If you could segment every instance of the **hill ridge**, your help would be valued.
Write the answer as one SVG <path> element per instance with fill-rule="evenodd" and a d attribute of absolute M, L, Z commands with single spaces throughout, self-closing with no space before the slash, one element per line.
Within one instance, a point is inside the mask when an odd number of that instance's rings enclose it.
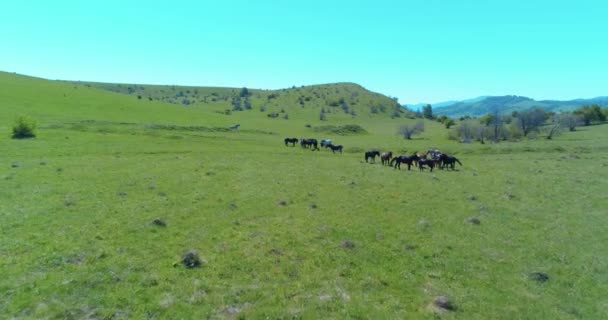
<path fill-rule="evenodd" d="M 515 95 L 504 95 L 502 96 L 489 96 L 478 101 L 466 102 L 458 102 L 450 105 L 433 108 L 434 113 L 452 117 L 469 116 L 481 116 L 495 111 L 496 110 L 503 114 L 534 108 L 541 108 L 550 111 L 570 111 L 587 104 L 597 104 L 601 106 L 608 106 L 608 97 L 602 96 L 587 99 L 561 100 L 536 100 L 528 97 Z"/>

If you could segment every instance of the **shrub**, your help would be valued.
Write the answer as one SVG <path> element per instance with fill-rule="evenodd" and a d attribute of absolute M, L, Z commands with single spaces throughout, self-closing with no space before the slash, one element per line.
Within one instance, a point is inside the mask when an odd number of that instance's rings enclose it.
<path fill-rule="evenodd" d="M 13 127 L 13 131 L 12 138 L 17 139 L 32 138 L 36 136 L 35 132 L 36 124 L 34 121 L 24 116 L 21 116 L 17 118 Z"/>

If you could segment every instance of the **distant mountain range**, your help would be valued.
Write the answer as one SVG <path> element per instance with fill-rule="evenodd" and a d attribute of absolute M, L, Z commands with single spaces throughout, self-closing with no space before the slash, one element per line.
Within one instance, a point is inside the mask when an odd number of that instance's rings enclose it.
<path fill-rule="evenodd" d="M 450 117 L 471 116 L 482 116 L 486 114 L 494 112 L 496 110 L 503 114 L 507 114 L 516 111 L 524 110 L 532 108 L 542 108 L 548 111 L 569 111 L 577 108 L 583 105 L 593 104 L 597 104 L 604 107 L 608 107 L 608 96 L 598 97 L 590 99 L 578 99 L 565 101 L 553 100 L 535 100 L 527 97 L 511 95 L 505 96 L 486 96 L 460 101 L 450 101 L 433 104 L 433 113 Z M 407 105 L 408 109 L 415 110 L 423 107 L 426 103 Z"/>

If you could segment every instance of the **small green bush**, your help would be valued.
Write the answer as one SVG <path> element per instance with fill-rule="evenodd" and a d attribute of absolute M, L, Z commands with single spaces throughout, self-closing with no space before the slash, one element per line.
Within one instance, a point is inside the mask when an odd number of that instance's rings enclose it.
<path fill-rule="evenodd" d="M 17 139 L 32 138 L 36 136 L 35 132 L 36 124 L 34 121 L 24 116 L 21 116 L 17 118 L 13 127 L 13 131 L 12 138 Z"/>

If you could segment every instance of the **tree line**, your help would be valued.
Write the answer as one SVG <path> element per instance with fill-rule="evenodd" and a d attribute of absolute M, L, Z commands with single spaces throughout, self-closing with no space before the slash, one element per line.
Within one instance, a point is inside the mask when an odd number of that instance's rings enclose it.
<path fill-rule="evenodd" d="M 518 140 L 522 138 L 535 138 L 542 134 L 547 139 L 551 139 L 566 130 L 575 132 L 577 127 L 605 123 L 608 117 L 608 109 L 595 104 L 582 106 L 570 112 L 550 112 L 540 108 L 536 108 L 520 111 L 515 111 L 507 115 L 501 114 L 497 108 L 490 113 L 478 118 L 473 118 L 468 116 L 462 117 L 457 120 L 443 115 L 438 116 L 434 114 L 431 105 L 424 106 L 421 112 L 417 111 L 417 117 L 437 121 L 441 123 L 448 129 L 456 125 L 455 130 L 450 131 L 450 138 L 466 143 L 477 141 L 483 144 L 489 141 L 493 142 Z M 424 131 L 424 125 L 421 121 L 414 124 L 401 125 L 397 133 L 410 140 L 412 136 Z"/>

